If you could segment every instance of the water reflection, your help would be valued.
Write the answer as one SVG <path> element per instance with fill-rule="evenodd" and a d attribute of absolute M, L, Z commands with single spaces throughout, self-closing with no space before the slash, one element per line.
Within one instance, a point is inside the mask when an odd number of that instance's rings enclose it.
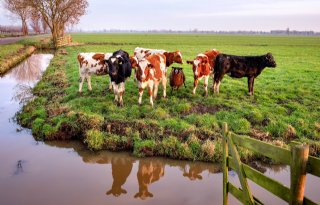
<path fill-rule="evenodd" d="M 24 84 L 30 84 L 30 83 L 34 84 L 34 83 L 39 81 L 42 75 L 42 72 L 45 70 L 53 56 L 52 54 L 34 54 L 13 69 L 11 71 L 9 74 L 11 78 L 12 78 L 19 84 L 23 83 Z"/>
<path fill-rule="evenodd" d="M 146 159 L 143 159 L 139 160 L 139 167 L 137 175 L 138 182 L 139 186 L 139 190 L 134 196 L 134 198 L 139 198 L 143 200 L 149 197 L 153 197 L 153 194 L 148 190 L 148 186 L 153 183 L 159 180 L 160 180 L 160 178 L 164 176 L 164 172 L 165 164 L 163 160 L 157 159 L 151 161 L 151 160 Z"/>
<path fill-rule="evenodd" d="M 92 152 L 88 150 L 79 142 L 74 141 L 70 142 L 58 141 L 50 141 L 45 143 L 48 145 L 61 148 L 72 148 L 80 156 L 85 163 L 96 164 L 111 164 L 112 176 L 112 183 L 111 188 L 107 188 L 106 196 L 107 195 L 118 197 L 126 195 L 129 191 L 123 187 L 125 186 L 128 178 L 132 174 L 133 167 L 137 167 L 136 178 L 136 186 L 130 190 L 134 192 L 133 196 L 134 198 L 143 200 L 154 197 L 155 193 L 153 193 L 149 190 L 149 186 L 160 181 L 165 178 L 165 169 L 169 167 L 176 167 L 175 171 L 175 176 L 189 179 L 190 181 L 201 180 L 206 177 L 201 176 L 201 173 L 208 171 L 208 176 L 221 171 L 221 167 L 217 164 L 199 162 L 181 161 L 162 158 L 157 158 L 153 157 L 149 158 L 136 158 L 125 152 L 117 153 L 106 151 L 96 152 Z"/>
<path fill-rule="evenodd" d="M 113 182 L 112 186 L 110 190 L 106 192 L 107 196 L 111 194 L 117 197 L 121 195 L 122 194 L 126 194 L 127 192 L 126 190 L 122 188 L 131 172 L 133 165 L 133 160 L 130 158 L 115 157 L 111 159 L 112 170 Z"/>
<path fill-rule="evenodd" d="M 23 160 L 18 160 L 17 162 L 16 169 L 14 173 L 14 175 L 19 175 L 23 173 L 23 164 L 26 162 Z"/>
<path fill-rule="evenodd" d="M 49 65 L 50 61 L 53 57 L 53 55 L 51 54 L 34 54 L 13 69 L 7 74 L 10 78 L 16 82 L 16 84 L 13 89 L 13 95 L 12 99 L 15 101 L 21 103 L 19 104 L 24 104 L 29 101 L 34 99 L 34 97 L 32 93 L 32 88 L 40 79 L 44 71 L 47 67 Z"/>

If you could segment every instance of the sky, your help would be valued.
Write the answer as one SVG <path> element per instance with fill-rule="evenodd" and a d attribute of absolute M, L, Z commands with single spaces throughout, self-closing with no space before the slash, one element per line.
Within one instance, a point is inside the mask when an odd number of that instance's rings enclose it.
<path fill-rule="evenodd" d="M 86 15 L 81 18 L 80 23 L 73 28 L 86 31 L 90 30 L 115 29 L 128 30 L 132 29 L 137 30 L 165 29 L 180 30 L 191 30 L 196 29 L 201 30 L 236 31 L 240 30 L 251 31 L 267 31 L 280 29 L 283 30 L 290 28 L 290 30 L 311 30 L 320 32 L 320 0 L 218 0 L 149 0 L 88 0 L 89 4 Z M 8 13 L 0 6 L 0 25 L 6 25 L 19 24 L 19 21 L 14 21 L 10 19 Z"/>

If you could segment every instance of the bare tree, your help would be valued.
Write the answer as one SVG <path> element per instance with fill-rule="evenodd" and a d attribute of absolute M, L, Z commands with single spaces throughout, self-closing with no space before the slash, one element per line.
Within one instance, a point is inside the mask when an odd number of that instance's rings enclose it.
<path fill-rule="evenodd" d="M 28 35 L 27 19 L 29 11 L 29 9 L 27 5 L 25 0 L 4 0 L 3 3 L 4 8 L 5 8 L 10 12 L 16 16 L 17 16 L 20 18 L 22 25 L 22 31 L 23 35 Z"/>
<path fill-rule="evenodd" d="M 85 14 L 88 4 L 87 0 L 29 0 L 28 3 L 30 6 L 40 12 L 44 20 L 47 24 L 52 34 L 53 43 L 56 47 L 58 37 L 64 36 L 64 30 L 67 25 L 72 25 L 78 23 L 81 16 Z"/>
<path fill-rule="evenodd" d="M 30 9 L 30 15 L 29 13 L 30 19 L 31 28 L 34 30 L 35 33 L 39 34 L 41 32 L 41 28 L 40 23 L 41 16 L 40 12 L 39 12 L 33 8 Z"/>
<path fill-rule="evenodd" d="M 48 24 L 46 22 L 43 17 L 41 17 L 41 21 L 43 33 L 47 33 L 48 28 Z"/>

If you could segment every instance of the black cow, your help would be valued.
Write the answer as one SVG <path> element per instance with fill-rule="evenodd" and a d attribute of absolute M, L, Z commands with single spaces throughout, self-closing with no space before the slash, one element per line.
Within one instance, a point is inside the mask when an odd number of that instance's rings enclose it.
<path fill-rule="evenodd" d="M 247 77 L 248 79 L 248 83 L 249 95 L 253 95 L 254 91 L 253 86 L 254 88 L 254 80 L 262 71 L 266 67 L 276 67 L 276 63 L 271 53 L 267 53 L 266 55 L 258 56 L 238 56 L 223 54 L 219 54 L 216 59 L 215 63 L 214 72 L 214 92 L 219 93 L 219 89 L 220 83 L 225 74 L 226 74 L 232 77 L 238 78 Z"/>
<path fill-rule="evenodd" d="M 109 73 L 111 81 L 112 86 L 114 90 L 115 97 L 115 101 L 118 105 L 123 106 L 123 101 L 122 96 L 125 90 L 125 85 L 124 85 L 126 78 L 130 77 L 131 75 L 132 67 L 130 61 L 129 54 L 123 50 L 119 50 L 114 52 L 112 56 L 107 60 L 106 61 L 108 65 L 109 69 Z M 118 101 L 118 96 L 120 97 L 120 101 Z"/>

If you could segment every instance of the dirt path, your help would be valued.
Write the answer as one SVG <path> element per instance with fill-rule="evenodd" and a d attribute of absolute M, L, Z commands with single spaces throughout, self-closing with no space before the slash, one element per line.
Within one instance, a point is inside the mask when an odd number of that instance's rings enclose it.
<path fill-rule="evenodd" d="M 25 37 L 8 37 L 6 38 L 0 38 L 0 45 L 2 45 L 14 43 L 24 38 Z"/>

